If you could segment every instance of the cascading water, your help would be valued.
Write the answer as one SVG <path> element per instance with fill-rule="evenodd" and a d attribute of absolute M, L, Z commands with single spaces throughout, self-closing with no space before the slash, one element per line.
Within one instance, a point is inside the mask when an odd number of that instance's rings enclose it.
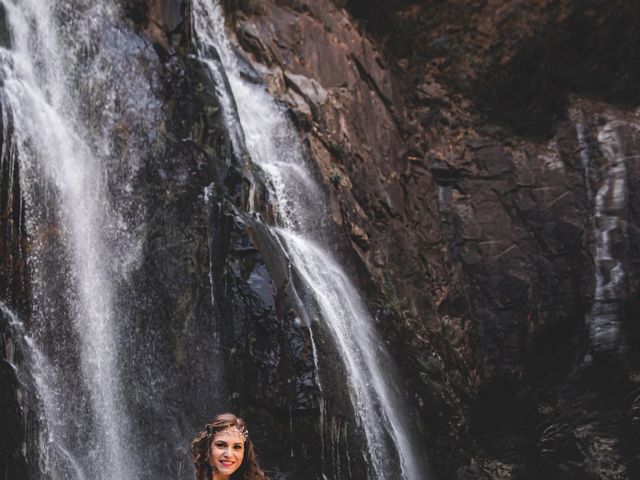
<path fill-rule="evenodd" d="M 580 158 L 583 171 L 587 200 L 590 204 L 592 202 L 593 196 L 591 181 L 591 164 L 589 150 L 589 143 L 587 139 L 587 133 L 584 124 L 580 123 L 576 123 L 576 132 L 579 148 L 580 146 Z"/>
<path fill-rule="evenodd" d="M 277 238 L 319 310 L 318 323 L 331 337 L 348 373 L 348 387 L 356 418 L 365 433 L 371 478 L 382 479 L 400 478 L 414 480 L 425 478 L 427 472 L 423 457 L 412 437 L 407 416 L 390 371 L 390 359 L 372 325 L 371 318 L 352 284 L 338 263 L 322 244 L 327 234 L 322 227 L 323 214 L 319 209 L 326 204 L 323 194 L 306 167 L 301 143 L 282 110 L 262 86 L 243 79 L 241 64 L 226 35 L 222 8 L 218 1 L 212 4 L 203 0 L 194 0 L 192 6 L 194 29 L 199 57 L 207 63 L 216 82 L 229 129 L 236 142 L 244 140 L 251 159 L 265 174 L 279 218 L 279 227 L 270 227 L 271 233 Z M 219 55 L 224 72 L 220 68 L 215 52 Z M 225 74 L 231 91 L 225 88 Z"/>
<path fill-rule="evenodd" d="M 32 371 L 42 406 L 40 424 L 49 437 L 41 444 L 43 464 L 38 468 L 45 478 L 139 479 L 138 466 L 126 446 L 131 434 L 119 373 L 119 345 L 123 327 L 116 306 L 116 288 L 136 262 L 140 247 L 137 232 L 141 210 L 131 205 L 131 180 L 136 174 L 139 145 L 131 135 L 126 158 L 114 154 L 112 133 L 136 123 L 125 121 L 139 116 L 141 108 L 148 116 L 145 121 L 155 121 L 159 107 L 149 90 L 147 79 L 137 73 L 126 53 L 133 56 L 145 46 L 142 40 L 121 28 L 119 11 L 111 1 L 78 1 L 1 0 L 11 34 L 11 45 L 0 49 L 2 86 L 3 126 L 12 123 L 20 166 L 21 189 L 25 200 L 26 231 L 30 242 L 29 267 L 33 292 L 32 345 Z"/>
<path fill-rule="evenodd" d="M 55 418 L 57 406 L 55 394 L 50 388 L 50 380 L 56 373 L 25 327 L 23 322 L 16 313 L 9 309 L 5 304 L 0 302 L 0 311 L 8 320 L 8 325 L 13 338 L 17 339 L 19 349 L 23 358 L 19 366 L 13 363 L 13 353 L 7 357 L 17 372 L 19 380 L 22 386 L 27 388 L 27 396 L 33 397 L 29 410 L 25 411 L 25 416 L 29 415 L 31 410 L 35 413 L 41 410 L 45 418 Z M 52 454 L 62 455 L 67 465 L 67 470 L 78 479 L 84 480 L 85 476 L 82 469 L 74 457 L 61 442 L 57 441 L 55 437 L 46 424 L 41 426 L 38 445 L 53 445 L 57 451 Z M 47 456 L 44 449 L 40 449 L 38 457 L 41 463 L 47 463 Z M 52 469 L 48 469 L 48 473 L 53 473 Z"/>
<path fill-rule="evenodd" d="M 625 296 L 625 257 L 627 253 L 626 241 L 627 191 L 627 182 L 626 159 L 618 133 L 619 123 L 610 121 L 599 131 L 598 140 L 602 151 L 607 161 L 604 180 L 596 195 L 594 220 L 596 240 L 595 251 L 595 296 L 590 319 L 590 332 L 592 343 L 596 352 L 607 352 L 614 351 L 620 347 L 620 322 Z"/>

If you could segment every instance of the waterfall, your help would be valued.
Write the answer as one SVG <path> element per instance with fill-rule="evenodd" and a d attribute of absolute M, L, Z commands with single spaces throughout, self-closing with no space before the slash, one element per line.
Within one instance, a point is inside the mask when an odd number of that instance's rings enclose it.
<path fill-rule="evenodd" d="M 601 149 L 607 161 L 604 180 L 596 194 L 594 219 L 596 240 L 594 260 L 595 268 L 595 296 L 589 325 L 592 344 L 597 352 L 614 351 L 620 347 L 620 318 L 625 298 L 625 259 L 628 249 L 626 228 L 627 206 L 627 173 L 622 143 L 617 130 L 620 126 L 619 122 L 610 122 L 599 130 L 598 139 Z"/>
<path fill-rule="evenodd" d="M 329 240 L 322 209 L 327 203 L 324 194 L 305 165 L 305 156 L 301 142 L 281 107 L 270 96 L 263 85 L 252 83 L 243 78 L 243 67 L 226 35 L 222 8 L 218 1 L 212 4 L 203 0 L 194 0 L 192 5 L 193 23 L 198 55 L 208 65 L 217 84 L 220 99 L 235 148 L 239 148 L 238 142 L 244 142 L 254 165 L 258 166 L 264 173 L 278 217 L 277 226 L 269 227 L 273 236 L 277 237 L 291 264 L 304 284 L 300 297 L 311 295 L 319 313 L 317 322 L 331 337 L 348 375 L 347 384 L 356 419 L 364 432 L 366 439 L 365 457 L 369 460 L 371 478 L 382 479 L 401 478 L 411 480 L 425 479 L 424 453 L 419 450 L 411 434 L 411 427 L 397 387 L 394 383 L 390 358 L 372 324 L 372 319 L 358 293 L 336 258 L 329 253 L 326 245 Z"/>
<path fill-rule="evenodd" d="M 33 317 L 29 339 L 35 382 L 42 405 L 40 423 L 48 438 L 41 444 L 43 463 L 39 468 L 44 478 L 132 479 L 141 477 L 128 445 L 131 434 L 124 393 L 119 377 L 119 346 L 125 328 L 117 308 L 116 289 L 136 263 L 140 247 L 137 231 L 141 212 L 130 200 L 140 147 L 132 134 L 125 154 L 117 154 L 114 133 L 131 127 L 142 110 L 148 117 L 143 121 L 154 122 L 159 108 L 149 89 L 147 80 L 136 72 L 132 59 L 145 45 L 122 26 L 119 11 L 112 2 L 104 0 L 0 0 L 11 35 L 11 45 L 0 48 L 3 125 L 12 122 L 20 168 L 21 189 L 25 200 L 26 228 L 30 246 L 29 265 L 33 294 Z"/>
<path fill-rule="evenodd" d="M 586 194 L 588 202 L 591 203 L 593 199 L 593 195 L 591 183 L 591 161 L 589 152 L 590 148 L 585 127 L 583 123 L 576 123 L 576 132 L 578 143 L 580 150 L 580 155 L 579 153 L 584 178 Z"/>
<path fill-rule="evenodd" d="M 28 396 L 36 395 L 37 399 L 30 405 L 23 405 L 23 409 L 27 406 L 25 417 L 29 415 L 29 411 L 37 412 L 40 408 L 44 413 L 44 418 L 55 418 L 58 406 L 55 394 L 51 387 L 51 380 L 56 374 L 55 370 L 29 333 L 23 322 L 16 313 L 9 309 L 4 303 L 0 302 L 0 311 L 8 320 L 8 325 L 12 335 L 18 342 L 20 350 L 24 358 L 21 365 L 12 364 L 15 369 L 22 388 L 26 388 Z M 85 480 L 86 477 L 81 466 L 73 455 L 45 424 L 41 428 L 38 440 L 39 446 L 48 445 L 54 448 L 53 456 L 60 456 L 65 460 L 66 466 L 60 465 L 54 470 L 59 476 L 62 472 L 71 473 L 76 480 Z M 44 449 L 40 449 L 39 462 L 44 463 L 47 473 L 54 473 L 53 468 L 46 468 L 47 456 Z"/>

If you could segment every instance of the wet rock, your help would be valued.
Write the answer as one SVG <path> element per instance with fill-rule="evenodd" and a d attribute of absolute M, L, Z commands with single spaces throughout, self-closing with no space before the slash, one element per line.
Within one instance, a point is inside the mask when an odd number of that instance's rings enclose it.
<path fill-rule="evenodd" d="M 0 5 L 0 46 L 7 48 L 7 49 L 11 47 L 11 36 L 9 28 L 7 23 L 6 12 L 4 5 Z"/>
<path fill-rule="evenodd" d="M 317 107 L 322 105 L 328 100 L 328 93 L 318 82 L 313 79 L 310 79 L 302 75 L 296 75 L 289 72 L 285 72 L 285 78 L 298 93 L 311 105 Z"/>
<path fill-rule="evenodd" d="M 141 25 L 146 21 L 147 15 L 147 0 L 122 0 L 121 2 L 123 10 L 126 16 L 137 25 Z"/>
<path fill-rule="evenodd" d="M 23 394 L 17 375 L 16 367 L 23 352 L 16 352 L 15 341 L 9 323 L 11 319 L 4 313 L 4 308 L 10 308 L 28 319 L 30 299 L 29 280 L 27 266 L 24 260 L 27 242 L 21 198 L 20 171 L 17 155 L 12 145 L 13 141 L 11 115 L 7 112 L 3 112 L 0 129 L 0 245 L 2 271 L 0 278 L 0 291 L 3 310 L 0 314 L 0 469 L 9 478 L 25 478 L 32 473 L 28 467 L 27 458 L 26 418 L 20 401 Z M 28 446 L 28 453 L 33 454 L 32 445 Z M 6 107 L 0 104 L 0 111 Z"/>
<path fill-rule="evenodd" d="M 170 32 L 174 31 L 183 20 L 181 13 L 183 0 L 148 0 L 148 19 L 155 23 L 165 31 Z"/>
<path fill-rule="evenodd" d="M 487 480 L 490 478 L 487 473 L 478 466 L 477 462 L 472 460 L 470 466 L 461 467 L 457 468 L 455 480 Z"/>
<path fill-rule="evenodd" d="M 125 11 L 134 22 L 139 24 L 143 24 L 146 35 L 150 38 L 168 54 L 175 54 L 176 48 L 183 45 L 189 36 L 189 27 L 183 23 L 183 16 L 186 6 L 186 2 L 182 0 L 148 0 L 144 1 L 128 0 L 125 4 Z"/>
<path fill-rule="evenodd" d="M 19 400 L 19 384 L 12 359 L 6 357 L 12 341 L 7 323 L 8 319 L 2 314 L 0 320 L 0 393 L 0 417 L 2 421 L 0 429 L 0 467 L 7 477 L 14 478 L 27 478 L 28 473 L 27 462 L 23 448 L 25 440 L 25 421 Z"/>
<path fill-rule="evenodd" d="M 578 464 L 584 461 L 584 456 L 578 446 L 577 440 L 570 426 L 565 423 L 560 424 L 553 424 L 546 427 L 542 432 L 536 443 L 536 447 L 538 455 L 544 463 L 555 465 L 566 462 L 573 462 Z M 563 470 L 568 470 L 568 466 L 564 465 L 558 467 Z"/>
<path fill-rule="evenodd" d="M 628 414 L 631 430 L 635 438 L 640 438 L 640 390 L 636 390 L 631 396 L 632 399 Z"/>
<path fill-rule="evenodd" d="M 350 223 L 350 227 L 351 237 L 358 246 L 365 251 L 369 249 L 369 241 L 367 233 L 360 227 L 354 223 Z"/>

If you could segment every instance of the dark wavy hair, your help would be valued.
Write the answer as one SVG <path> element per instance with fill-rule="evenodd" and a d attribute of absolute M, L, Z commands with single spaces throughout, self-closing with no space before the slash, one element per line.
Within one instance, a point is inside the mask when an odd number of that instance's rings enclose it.
<path fill-rule="evenodd" d="M 212 421 L 205 425 L 205 427 L 191 443 L 191 452 L 196 472 L 196 480 L 211 480 L 214 472 L 213 468 L 210 463 L 211 445 L 215 434 L 230 427 L 247 428 L 244 420 L 231 413 L 223 413 L 215 417 Z M 269 480 L 258 466 L 252 441 L 247 437 L 244 443 L 244 456 L 240 467 L 230 476 L 230 480 Z"/>

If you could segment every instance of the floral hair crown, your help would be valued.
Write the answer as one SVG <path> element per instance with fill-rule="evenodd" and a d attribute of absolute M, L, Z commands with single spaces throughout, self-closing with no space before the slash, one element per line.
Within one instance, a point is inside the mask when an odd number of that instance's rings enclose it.
<path fill-rule="evenodd" d="M 227 427 L 218 428 L 218 429 L 208 425 L 206 429 L 207 436 L 214 436 L 218 434 L 226 435 L 237 434 L 241 435 L 244 441 L 246 441 L 248 437 L 249 433 L 247 429 L 243 426 L 232 425 Z"/>

